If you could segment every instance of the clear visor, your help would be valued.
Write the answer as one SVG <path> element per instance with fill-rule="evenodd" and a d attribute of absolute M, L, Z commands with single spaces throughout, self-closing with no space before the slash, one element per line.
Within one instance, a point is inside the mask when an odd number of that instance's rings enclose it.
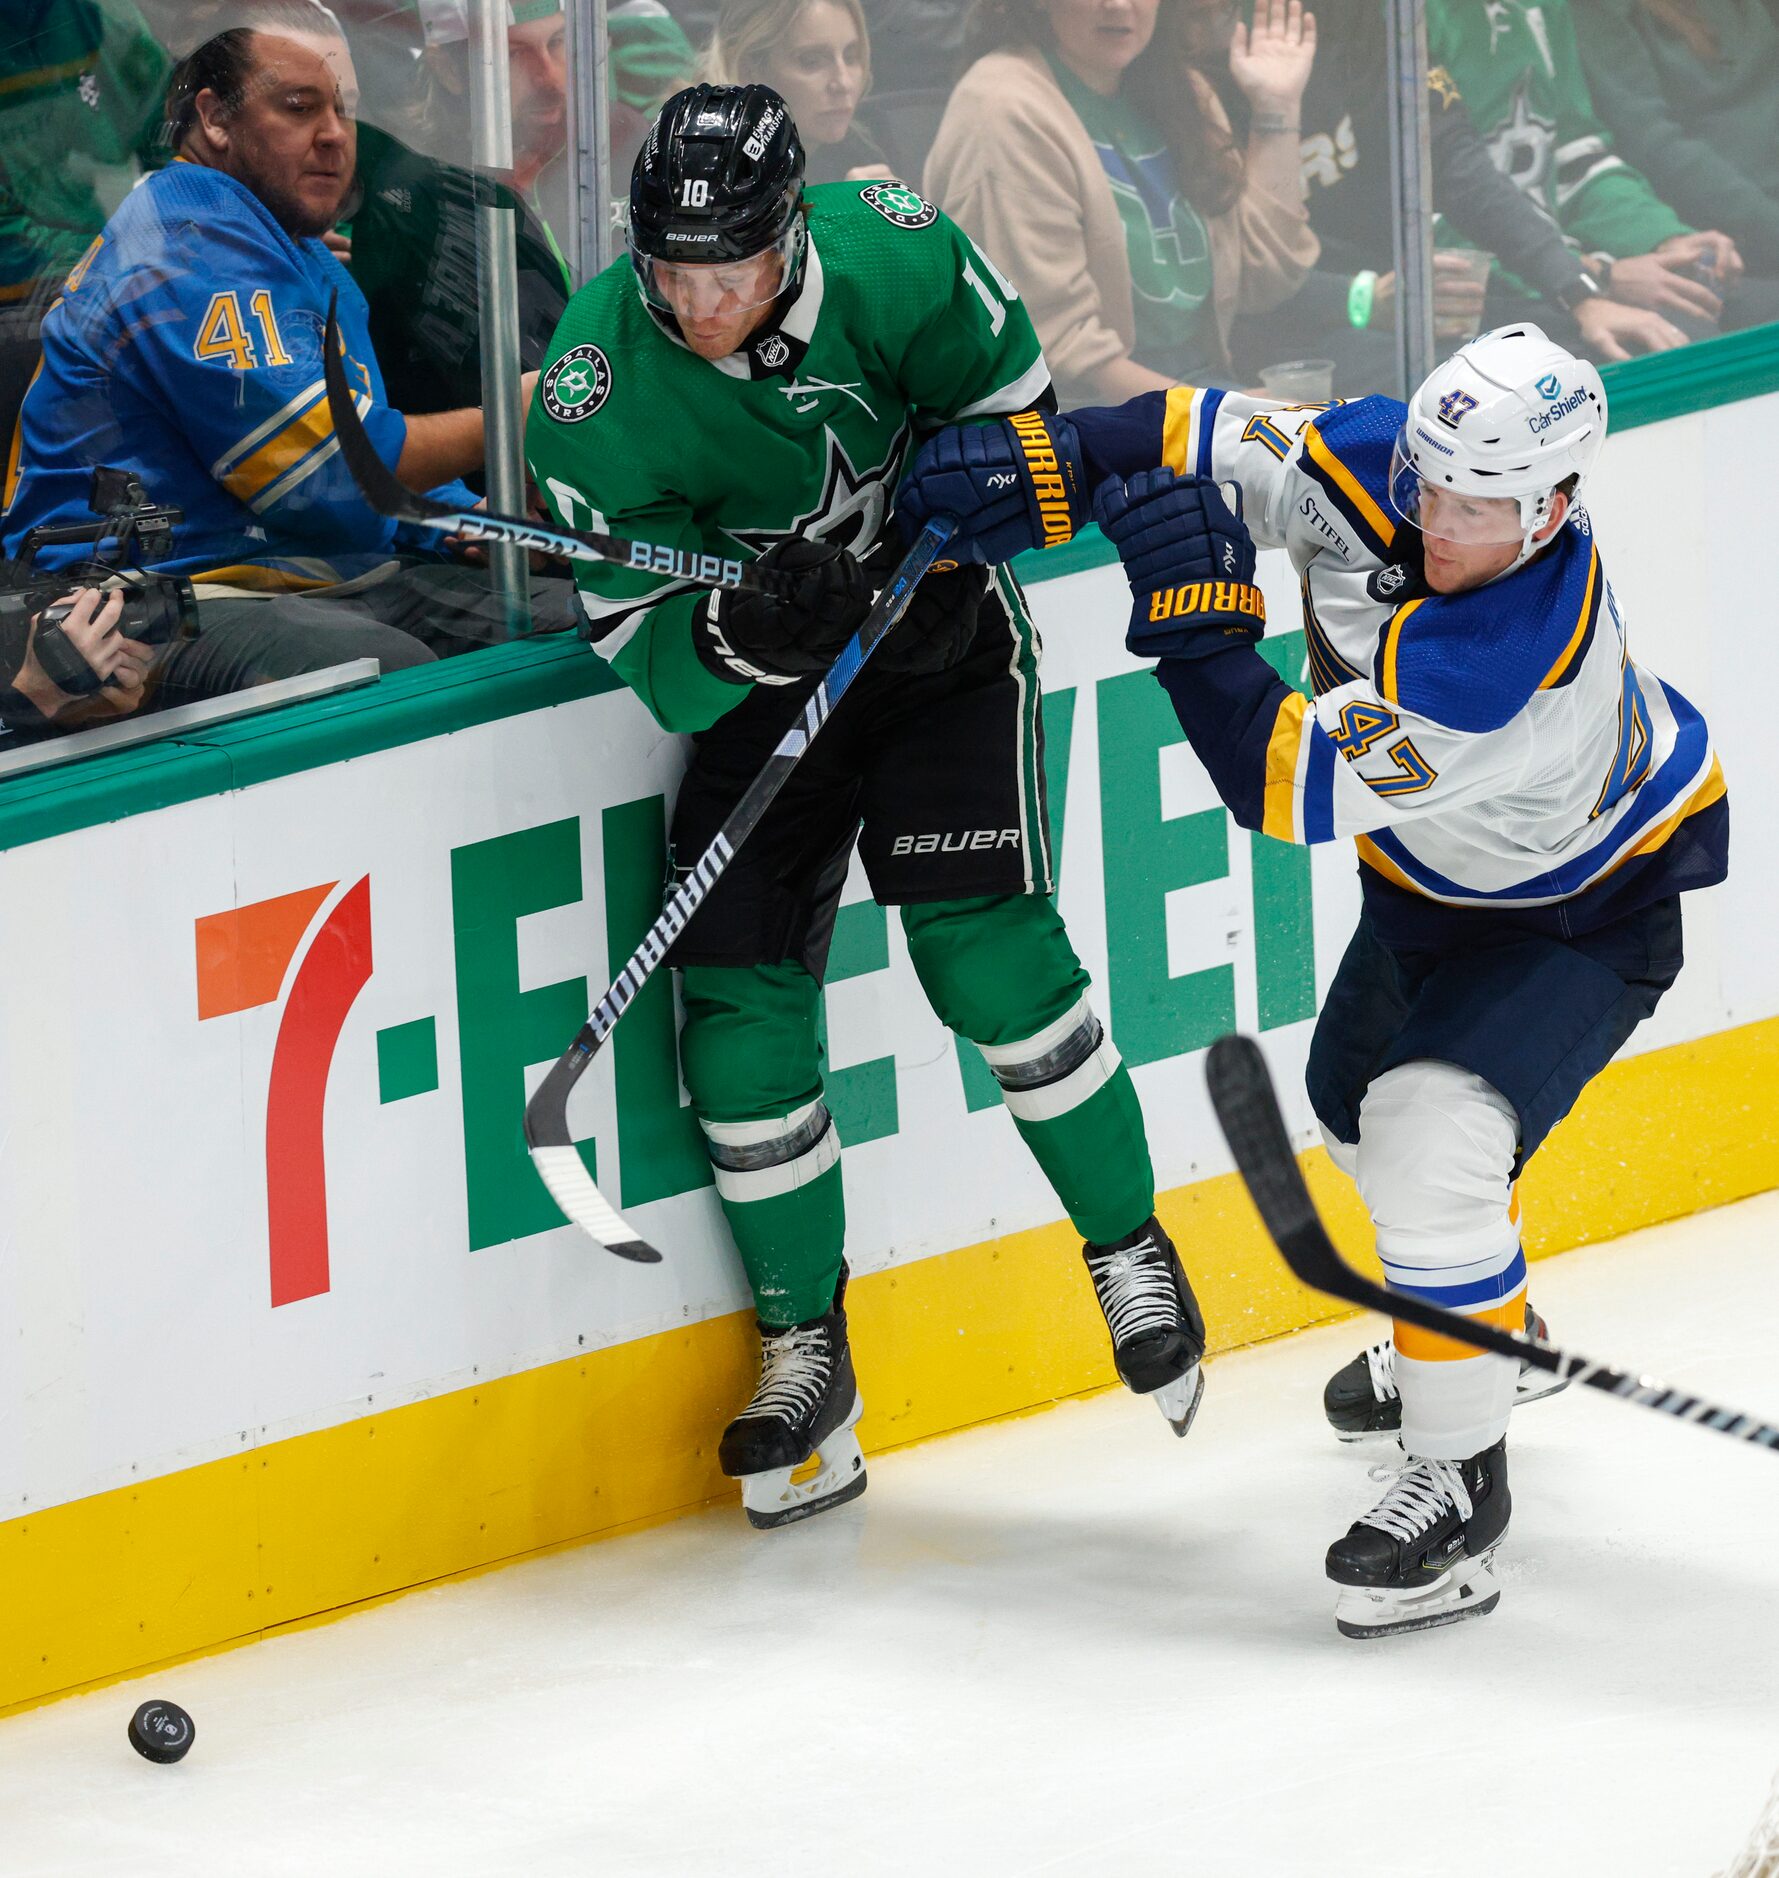
<path fill-rule="evenodd" d="M 1445 488 L 1424 479 L 1409 456 L 1403 437 L 1399 435 L 1393 453 L 1389 489 L 1391 504 L 1397 514 L 1417 527 L 1423 535 L 1461 545 L 1502 545 L 1522 542 L 1533 523 L 1524 518 L 1519 497 L 1482 497 Z"/>
<path fill-rule="evenodd" d="M 744 260 L 709 263 L 672 262 L 634 254 L 636 273 L 646 299 L 653 306 L 683 322 L 728 320 L 758 309 L 777 298 L 790 276 L 802 237 L 802 218 L 798 215 L 775 244 Z"/>

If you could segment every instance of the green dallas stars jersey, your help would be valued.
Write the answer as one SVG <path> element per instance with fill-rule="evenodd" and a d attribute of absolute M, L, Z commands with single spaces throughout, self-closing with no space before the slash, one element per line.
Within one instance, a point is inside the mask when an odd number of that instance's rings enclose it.
<path fill-rule="evenodd" d="M 643 305 L 627 258 L 613 264 L 573 298 L 555 335 L 527 424 L 527 456 L 536 487 L 565 526 L 603 530 L 679 549 L 750 559 L 790 533 L 835 538 L 861 555 L 880 537 L 912 431 L 1030 408 L 1051 383 L 1032 325 L 1013 288 L 950 219 L 900 184 L 848 182 L 808 189 L 809 241 L 801 289 L 781 324 L 756 333 L 742 351 L 713 365 L 664 333 Z M 747 695 L 747 688 L 715 677 L 696 657 L 690 622 L 703 593 L 623 566 L 575 564 L 594 644 L 669 731 L 705 729 Z"/>
<path fill-rule="evenodd" d="M 1627 258 L 1649 252 L 1665 239 L 1687 231 L 1687 226 L 1656 194 L 1646 179 L 1617 155 L 1590 99 L 1567 0 L 1428 0 L 1427 27 L 1429 61 L 1448 70 L 1468 114 L 1499 168 L 1583 250 Z"/>

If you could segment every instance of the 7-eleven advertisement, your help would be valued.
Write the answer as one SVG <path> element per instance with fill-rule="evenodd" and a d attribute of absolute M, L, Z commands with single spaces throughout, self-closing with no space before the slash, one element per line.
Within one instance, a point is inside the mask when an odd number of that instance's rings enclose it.
<path fill-rule="evenodd" d="M 0 988 L 0 1031 L 10 1072 L 0 1087 L 0 1520 L 747 1305 L 677 1069 L 675 993 L 665 973 L 637 1000 L 576 1093 L 570 1120 L 601 1186 L 669 1255 L 658 1268 L 617 1261 L 564 1224 L 523 1151 L 522 1104 L 659 909 L 669 805 L 683 750 L 622 691 L 513 717 L 0 854 L 0 910 L 11 968 Z M 1125 589 L 1110 568 L 1045 583 L 1033 595 L 1047 637 L 1045 757 L 1064 914 L 1145 1105 L 1160 1185 L 1175 1188 L 1228 1169 L 1202 1090 L 1201 1051 L 1236 1025 L 1266 1036 L 1301 1141 L 1313 1136 L 1297 1081 L 1314 1011 L 1350 930 L 1356 899 L 1351 850 L 1295 851 L 1236 828 L 1181 739 L 1162 692 L 1121 650 Z M 825 1003 L 828 1097 L 843 1138 L 855 1270 L 937 1255 L 1059 1217 L 973 1047 L 951 1038 L 923 1003 L 894 914 L 874 906 L 855 873 L 838 924 Z M 1663 1012 L 1646 1045 L 1722 1027 L 1714 973 L 1706 969 Z M 1290 569 L 1263 567 L 1274 618 L 1292 617 Z M 1288 631 L 1266 642 L 1281 671 L 1299 677 L 1302 640 Z"/>

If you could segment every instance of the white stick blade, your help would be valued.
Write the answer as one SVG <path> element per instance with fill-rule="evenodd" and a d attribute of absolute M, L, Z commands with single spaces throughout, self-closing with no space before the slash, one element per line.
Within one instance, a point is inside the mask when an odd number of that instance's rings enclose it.
<path fill-rule="evenodd" d="M 528 1151 L 542 1181 L 567 1217 L 615 1255 L 643 1263 L 660 1262 L 661 1256 L 605 1199 L 588 1173 L 577 1149 L 571 1146 L 535 1146 Z"/>

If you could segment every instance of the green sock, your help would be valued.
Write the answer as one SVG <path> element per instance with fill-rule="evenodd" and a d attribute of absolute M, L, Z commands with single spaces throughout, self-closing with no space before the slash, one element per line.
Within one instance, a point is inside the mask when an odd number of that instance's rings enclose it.
<path fill-rule="evenodd" d="M 721 1205 L 749 1279 L 761 1323 L 779 1329 L 823 1315 L 831 1308 L 842 1259 L 845 1219 L 838 1135 L 822 1103 L 817 1022 L 820 988 L 803 966 L 789 962 L 758 968 L 687 967 L 682 976 L 686 1021 L 681 1041 L 682 1067 L 714 1166 Z"/>

